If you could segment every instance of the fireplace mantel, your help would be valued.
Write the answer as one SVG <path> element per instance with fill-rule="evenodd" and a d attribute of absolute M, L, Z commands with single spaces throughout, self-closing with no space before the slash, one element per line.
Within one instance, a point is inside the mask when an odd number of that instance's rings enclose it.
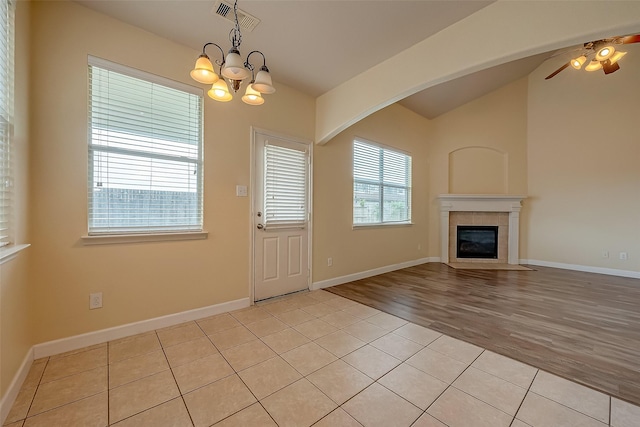
<path fill-rule="evenodd" d="M 527 196 L 517 195 L 463 194 L 442 194 L 438 196 L 440 204 L 440 213 L 441 261 L 445 263 L 449 262 L 449 212 L 509 212 L 509 217 L 508 264 L 518 264 L 519 260 L 519 215 L 522 201 Z"/>

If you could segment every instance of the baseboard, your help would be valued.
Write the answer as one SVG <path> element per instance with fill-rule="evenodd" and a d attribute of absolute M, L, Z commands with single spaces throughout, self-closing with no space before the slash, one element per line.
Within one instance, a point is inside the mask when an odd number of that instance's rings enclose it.
<path fill-rule="evenodd" d="M 251 306 L 248 297 L 236 300 L 186 311 L 92 332 L 34 345 L 27 353 L 4 396 L 0 400 L 0 425 L 3 425 L 27 376 L 33 361 L 39 358 L 46 357 L 113 340 L 166 327 L 215 315 Z"/>
<path fill-rule="evenodd" d="M 33 346 L 25 356 L 21 365 L 15 375 L 4 396 L 0 400 L 0 425 L 3 425 L 8 415 L 28 374 L 34 359 Z"/>
<path fill-rule="evenodd" d="M 418 265 L 430 262 L 439 262 L 439 258 L 423 258 L 415 260 L 391 265 L 338 277 L 312 283 L 311 288 L 313 290 L 321 289 L 342 284 L 393 271 Z"/>
<path fill-rule="evenodd" d="M 34 359 L 45 357 L 105 342 L 178 324 L 199 319 L 250 306 L 249 297 L 236 300 L 168 315 L 119 326 L 38 344 L 33 347 L 33 355 Z"/>
<path fill-rule="evenodd" d="M 577 271 L 595 273 L 615 276 L 640 279 L 640 272 L 634 271 L 616 269 L 570 264 L 552 262 L 539 260 L 527 259 L 520 259 L 519 264 L 525 264 L 539 266 L 556 268 Z"/>

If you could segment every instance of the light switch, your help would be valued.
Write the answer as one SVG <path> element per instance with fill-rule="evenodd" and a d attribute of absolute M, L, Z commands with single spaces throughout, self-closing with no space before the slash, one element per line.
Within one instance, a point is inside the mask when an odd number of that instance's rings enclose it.
<path fill-rule="evenodd" d="M 243 185 L 237 185 L 236 188 L 236 196 L 241 197 L 247 197 L 248 193 L 247 186 Z"/>

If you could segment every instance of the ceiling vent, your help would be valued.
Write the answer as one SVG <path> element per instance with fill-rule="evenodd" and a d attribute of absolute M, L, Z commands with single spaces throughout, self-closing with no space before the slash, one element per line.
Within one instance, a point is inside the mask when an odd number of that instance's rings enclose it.
<path fill-rule="evenodd" d="M 233 23 L 235 23 L 233 4 L 226 1 L 217 1 L 214 5 L 211 13 L 222 17 Z M 241 29 L 251 32 L 261 21 L 257 18 L 239 9 L 237 11 L 239 25 Z"/>

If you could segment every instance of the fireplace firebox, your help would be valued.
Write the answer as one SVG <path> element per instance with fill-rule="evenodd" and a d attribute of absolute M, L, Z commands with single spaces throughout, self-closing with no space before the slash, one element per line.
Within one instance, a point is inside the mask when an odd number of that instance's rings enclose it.
<path fill-rule="evenodd" d="M 477 226 L 457 225 L 457 258 L 467 258 L 498 259 L 498 226 Z"/>

